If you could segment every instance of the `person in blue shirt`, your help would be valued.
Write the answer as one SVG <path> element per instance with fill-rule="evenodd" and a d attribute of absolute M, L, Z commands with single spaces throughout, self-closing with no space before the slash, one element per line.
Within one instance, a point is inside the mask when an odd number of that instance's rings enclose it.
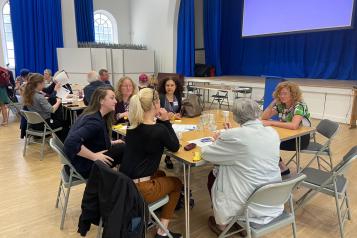
<path fill-rule="evenodd" d="M 91 102 L 71 128 L 69 133 L 64 143 L 64 150 L 73 165 L 76 169 L 84 178 L 88 178 L 94 161 L 99 159 L 109 166 L 113 166 L 120 163 L 124 152 L 125 146 L 124 142 L 120 140 L 111 141 L 112 120 L 113 122 L 115 106 L 117 102 L 116 100 L 114 91 L 109 88 L 98 88 L 93 93 Z"/>
<path fill-rule="evenodd" d="M 109 85 L 100 80 L 100 79 L 97 72 L 96 71 L 92 71 L 87 74 L 87 80 L 89 83 L 89 85 L 85 86 L 83 90 L 84 92 L 84 96 L 83 100 L 85 105 L 89 105 L 91 100 L 92 95 L 97 88 L 104 87 L 112 89 L 111 85 L 109 83 Z"/>

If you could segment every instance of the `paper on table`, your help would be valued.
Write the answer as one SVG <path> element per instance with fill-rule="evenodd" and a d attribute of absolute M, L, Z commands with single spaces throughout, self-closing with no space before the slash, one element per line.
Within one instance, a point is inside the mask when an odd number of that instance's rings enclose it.
<path fill-rule="evenodd" d="M 197 146 L 202 147 L 209 145 L 210 145 L 214 142 L 212 140 L 213 138 L 211 137 L 205 137 L 197 139 L 193 140 L 187 142 L 191 143 L 195 143 Z"/>
<path fill-rule="evenodd" d="M 65 85 L 69 83 L 69 79 L 65 71 L 61 71 L 61 72 L 57 74 L 54 78 L 54 80 L 62 85 Z"/>
<path fill-rule="evenodd" d="M 61 87 L 57 92 L 56 97 L 63 99 L 66 99 L 67 97 L 70 93 L 71 92 L 67 89 L 63 87 Z"/>
<path fill-rule="evenodd" d="M 181 132 L 185 132 L 195 130 L 197 129 L 197 126 L 192 124 L 173 124 L 172 126 L 173 128 L 176 133 Z"/>

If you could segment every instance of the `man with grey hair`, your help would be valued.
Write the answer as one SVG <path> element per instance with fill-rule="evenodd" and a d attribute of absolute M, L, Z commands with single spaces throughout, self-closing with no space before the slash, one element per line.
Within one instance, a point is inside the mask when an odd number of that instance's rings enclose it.
<path fill-rule="evenodd" d="M 233 106 L 233 112 L 235 120 L 241 125 L 237 128 L 231 128 L 230 124 L 226 125 L 226 129 L 221 134 L 217 133 L 213 136 L 215 140 L 213 144 L 202 148 L 202 158 L 218 166 L 210 173 L 207 185 L 212 199 L 214 217 L 210 216 L 208 224 L 212 231 L 219 235 L 236 215 L 243 215 L 244 209 L 244 205 L 249 197 L 255 189 L 263 184 L 271 182 L 280 182 L 281 178 L 279 166 L 280 140 L 276 131 L 270 127 L 265 127 L 259 119 L 260 111 L 258 104 L 252 100 L 243 98 L 236 101 Z M 270 207 L 256 204 L 251 207 L 249 215 L 252 222 L 259 224 L 266 224 L 281 214 L 283 210 L 283 206 L 274 206 Z"/>
<path fill-rule="evenodd" d="M 92 95 L 97 88 L 102 87 L 110 87 L 112 86 L 108 85 L 102 81 L 101 81 L 97 72 L 95 71 L 90 71 L 87 75 L 87 80 L 89 84 L 90 85 L 85 86 L 83 90 L 84 92 L 84 96 L 83 101 L 85 105 L 88 105 L 90 102 Z"/>

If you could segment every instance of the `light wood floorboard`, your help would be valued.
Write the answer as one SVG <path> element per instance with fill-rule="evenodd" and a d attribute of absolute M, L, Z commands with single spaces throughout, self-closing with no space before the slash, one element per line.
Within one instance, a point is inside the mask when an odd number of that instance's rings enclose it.
<path fill-rule="evenodd" d="M 60 162 L 55 153 L 48 148 L 43 161 L 39 161 L 39 153 L 33 149 L 37 146 L 31 145 L 26 156 L 22 157 L 23 141 L 19 137 L 19 122 L 11 115 L 9 127 L 0 127 L 0 237 L 24 237 L 28 238 L 49 237 L 53 238 L 68 237 L 81 237 L 76 233 L 81 201 L 84 186 L 73 187 L 71 193 L 64 230 L 58 229 L 61 215 L 60 210 L 54 207 L 59 181 Z M 322 195 L 318 195 L 303 208 L 298 210 L 296 214 L 298 237 L 308 238 L 313 237 L 339 237 L 336 210 L 333 198 Z M 192 190 L 196 205 L 191 211 L 191 229 L 193 238 L 211 238 L 216 237 L 209 229 L 207 225 L 207 219 L 212 214 L 210 201 L 206 186 L 206 177 L 212 166 L 206 166 L 192 169 Z M 352 210 L 352 221 L 347 221 L 345 225 L 345 238 L 352 238 L 357 237 L 357 175 L 357 163 L 354 163 L 348 174 L 349 184 L 349 192 Z M 347 125 L 341 125 L 340 131 L 332 144 L 333 156 L 335 165 L 352 146 L 357 144 L 357 129 L 350 130 Z M 184 234 L 184 211 L 180 210 L 176 214 L 171 227 L 174 231 L 180 231 Z M 275 238 L 292 237 L 292 232 L 290 226 L 266 236 Z M 172 174 L 182 174 L 181 164 L 175 163 L 175 168 Z M 97 229 L 94 225 L 86 237 L 95 237 Z M 284 160 L 288 158 L 290 154 L 282 153 Z M 314 126 L 319 122 L 315 119 Z M 297 196 L 302 191 L 296 191 Z M 153 237 L 151 232 L 148 237 Z"/>

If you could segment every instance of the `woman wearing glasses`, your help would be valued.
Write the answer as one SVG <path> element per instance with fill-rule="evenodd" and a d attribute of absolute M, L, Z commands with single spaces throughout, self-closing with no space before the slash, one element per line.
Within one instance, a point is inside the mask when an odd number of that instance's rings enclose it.
<path fill-rule="evenodd" d="M 161 158 L 165 148 L 173 152 L 178 151 L 180 145 L 170 122 L 168 113 L 165 109 L 161 108 L 158 93 L 154 90 L 150 88 L 144 88 L 131 97 L 129 107 L 129 118 L 130 126 L 127 131 L 126 138 L 126 147 L 124 156 L 119 170 L 133 179 L 147 203 L 151 203 L 167 195 L 169 196 L 169 202 L 163 208 L 161 214 L 161 221 L 167 228 L 179 199 L 182 183 L 179 179 L 175 177 L 165 176 L 164 172 L 158 170 Z M 167 237 L 165 231 L 159 228 L 155 238 Z M 169 233 L 175 238 L 180 237 L 182 235 L 171 232 Z"/>
<path fill-rule="evenodd" d="M 307 105 L 303 101 L 302 97 L 302 93 L 298 85 L 292 82 L 286 81 L 278 84 L 273 94 L 274 99 L 272 103 L 266 108 L 261 117 L 262 121 L 265 126 L 274 126 L 289 129 L 295 130 L 303 126 L 311 127 L 310 116 Z M 280 144 L 280 150 L 295 151 L 296 149 L 296 139 L 290 139 L 292 140 L 285 141 Z M 309 134 L 301 137 L 300 149 L 304 149 L 308 146 L 310 138 Z M 287 175 L 291 172 L 284 163 L 280 159 L 280 167 L 283 175 Z M 275 115 L 278 115 L 279 121 L 268 120 Z"/>

